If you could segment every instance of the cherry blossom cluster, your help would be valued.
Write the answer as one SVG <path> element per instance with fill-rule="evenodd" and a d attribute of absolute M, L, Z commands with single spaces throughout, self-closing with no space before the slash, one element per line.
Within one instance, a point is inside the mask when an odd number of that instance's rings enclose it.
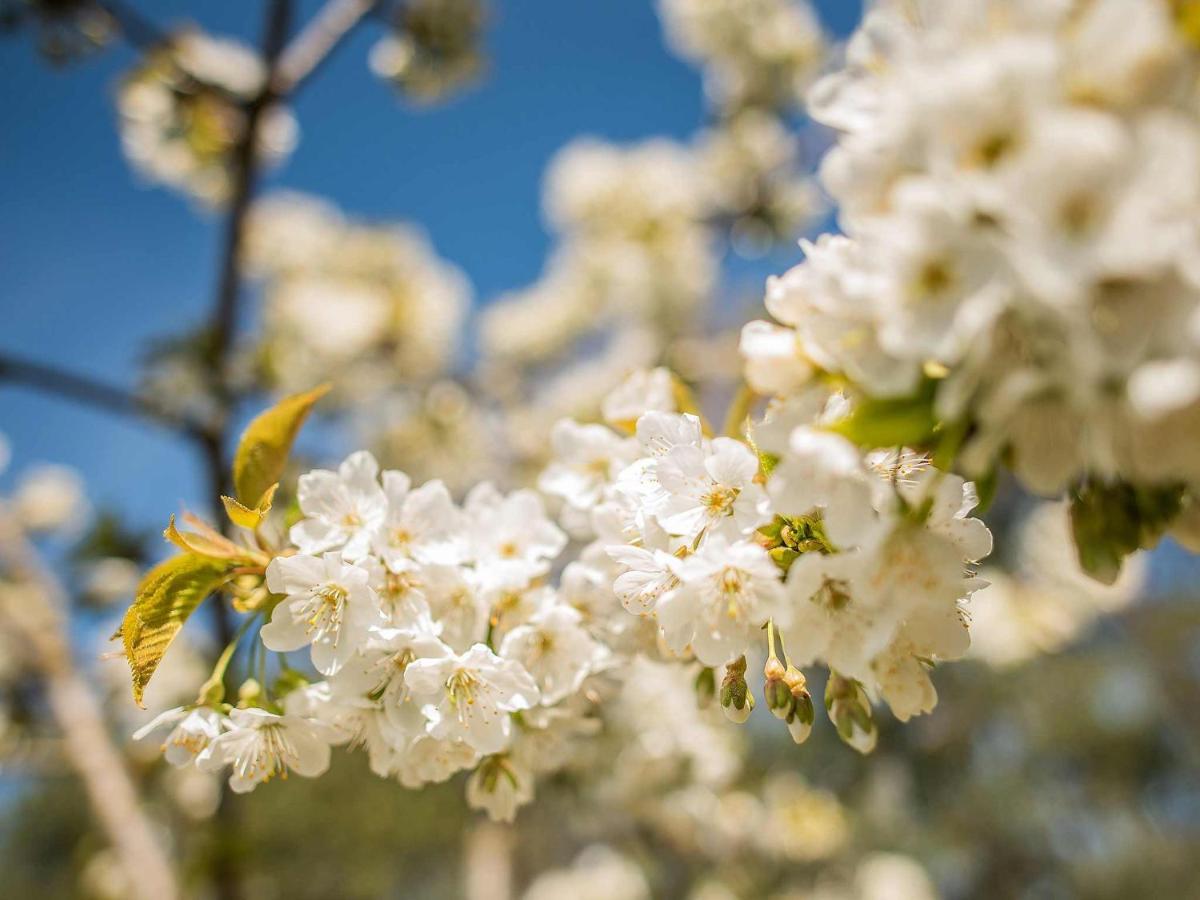
<path fill-rule="evenodd" d="M 284 192 L 259 201 L 251 211 L 248 228 L 248 264 L 264 283 L 263 325 L 255 360 L 268 382 L 286 391 L 303 390 L 328 379 L 336 386 L 335 398 L 378 394 L 399 380 L 421 381 L 442 373 L 452 361 L 470 300 L 470 284 L 459 269 L 437 256 L 427 237 L 417 228 L 401 223 L 366 223 L 350 220 L 332 205 L 307 195 Z"/>
<path fill-rule="evenodd" d="M 726 111 L 751 106 L 766 108 L 802 106 L 805 90 L 813 80 L 825 56 L 825 42 L 817 16 L 806 0 L 660 0 L 658 7 L 670 44 L 680 55 L 703 65 L 706 92 L 714 103 Z"/>
<path fill-rule="evenodd" d="M 211 37 L 194 28 L 180 31 L 150 53 L 123 79 L 116 95 L 123 149 L 134 167 L 151 181 L 181 190 L 209 204 L 219 205 L 227 199 L 231 189 L 231 155 L 245 128 L 247 101 L 260 91 L 267 72 L 258 54 L 233 40 Z M 258 156 L 265 163 L 279 162 L 291 152 L 297 140 L 298 128 L 291 113 L 277 104 L 266 109 L 258 128 Z"/>
<path fill-rule="evenodd" d="M 780 324 L 751 323 L 743 336 L 750 376 L 760 390 L 784 394 L 825 375 L 847 380 L 871 398 L 897 398 L 930 390 L 937 418 L 967 429 L 959 455 L 964 472 L 981 477 L 1003 458 L 1031 490 L 1054 496 L 1088 478 L 1155 485 L 1200 479 L 1195 448 L 1200 427 L 1200 54 L 1169 0 L 1132 4 L 1119 0 L 936 0 L 919 4 L 888 0 L 874 5 L 850 43 L 845 66 L 817 83 L 809 94 L 810 113 L 838 133 L 820 174 L 838 205 L 845 234 L 803 244 L 805 262 L 769 284 L 766 307 Z"/>
<path fill-rule="evenodd" d="M 964 602 L 982 583 L 972 575 L 973 565 L 991 552 L 991 532 L 969 513 L 977 501 L 972 486 L 910 453 L 863 453 L 849 441 L 822 428 L 843 401 L 826 395 L 775 406 L 751 440 L 709 436 L 700 417 L 675 411 L 670 372 L 639 373 L 609 401 L 606 414 L 617 425 L 635 423 L 632 436 L 602 425 L 562 421 L 551 436 L 556 458 L 540 480 L 542 490 L 563 499 L 562 523 L 577 536 L 594 538 L 583 557 L 608 556 L 616 568 L 612 587 L 625 610 L 653 620 L 668 651 L 709 668 L 726 667 L 720 697 L 735 719 L 748 715 L 754 701 L 746 693 L 744 656 L 763 647 L 766 628 L 768 704 L 803 741 L 813 720 L 801 668 L 819 662 L 834 671 L 825 700 L 842 735 L 865 750 L 873 739 L 866 699 L 882 697 L 901 720 L 932 709 L 937 698 L 928 673 L 933 661 L 959 658 L 969 645 Z M 778 634 L 788 665 L 777 658 L 774 633 Z"/>
<path fill-rule="evenodd" d="M 167 711 L 143 729 L 143 734 L 170 727 L 165 744 L 167 761 L 214 771 L 229 767 L 231 788 L 242 793 L 277 775 L 317 776 L 329 768 L 332 745 L 364 747 L 373 772 L 413 787 L 443 780 L 468 769 L 467 800 L 497 818 L 511 819 L 517 806 L 533 797 L 535 775 L 562 766 L 574 737 L 592 729 L 584 683 L 609 665 L 612 655 L 591 623 L 548 580 L 552 564 L 567 544 L 567 536 L 546 516 L 540 496 L 526 489 L 503 495 L 488 483 L 477 486 L 458 507 L 441 481 L 414 487 L 401 471 L 380 471 L 372 455 L 359 451 L 334 471 L 317 470 L 300 477 L 297 500 L 304 517 L 289 530 L 294 551 L 275 557 L 266 568 L 266 584 L 276 601 L 259 632 L 260 652 L 305 653 L 321 680 L 309 682 L 286 664 L 271 696 L 257 688 L 236 707 L 205 703 Z"/>
<path fill-rule="evenodd" d="M 372 48 L 369 64 L 376 75 L 387 80 L 408 100 L 421 104 L 436 103 L 477 78 L 485 68 L 482 46 L 482 32 L 486 17 L 484 0 L 408 0 L 408 2 L 387 4 L 393 7 L 380 15 L 389 20 L 393 30 Z"/>

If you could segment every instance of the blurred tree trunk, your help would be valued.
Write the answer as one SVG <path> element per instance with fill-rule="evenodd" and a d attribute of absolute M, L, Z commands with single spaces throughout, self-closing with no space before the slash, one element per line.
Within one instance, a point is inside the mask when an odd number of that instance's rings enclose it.
<path fill-rule="evenodd" d="M 6 582 L 0 592 L 0 613 L 22 642 L 29 661 L 43 679 L 49 709 L 61 731 L 65 755 L 81 781 L 96 820 L 109 841 L 123 870 L 130 896 L 147 900 L 172 900 L 180 895 L 168 856 L 156 838 L 153 825 L 145 813 L 123 757 L 106 728 L 99 701 L 74 662 L 67 633 L 65 592 L 56 579 L 40 565 L 36 552 L 10 517 L 0 513 L 0 558 Z"/>
<path fill-rule="evenodd" d="M 483 819 L 469 826 L 464 835 L 463 856 L 464 896 L 467 900 L 513 900 L 513 882 L 512 859 L 515 836 L 512 828 Z"/>

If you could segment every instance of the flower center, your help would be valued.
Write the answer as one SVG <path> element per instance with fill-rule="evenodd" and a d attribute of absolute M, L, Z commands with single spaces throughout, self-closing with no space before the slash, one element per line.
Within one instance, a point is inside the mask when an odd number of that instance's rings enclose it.
<path fill-rule="evenodd" d="M 709 514 L 715 517 L 727 515 L 731 515 L 733 506 L 740 492 L 739 488 L 733 488 L 722 485 L 715 485 L 701 499 L 702 505 L 708 510 Z"/>
<path fill-rule="evenodd" d="M 349 595 L 348 590 L 341 585 L 329 583 L 321 586 L 313 591 L 314 603 L 307 624 L 308 634 L 319 636 L 329 633 L 339 634 L 345 606 Z"/>
<path fill-rule="evenodd" d="M 471 705 L 475 703 L 475 693 L 480 682 L 478 678 L 472 671 L 464 669 L 457 669 L 446 682 L 447 694 L 452 705 L 457 708 L 464 704 Z"/>
<path fill-rule="evenodd" d="M 725 613 L 728 618 L 736 620 L 741 617 L 743 600 L 746 586 L 742 571 L 732 567 L 727 567 L 721 574 L 719 578 L 719 590 L 726 604 Z"/>
<path fill-rule="evenodd" d="M 267 782 L 277 774 L 286 779 L 288 770 L 298 760 L 298 754 L 284 727 L 276 723 L 267 723 L 258 728 L 250 751 L 236 761 L 235 768 L 240 777 L 247 780 Z"/>

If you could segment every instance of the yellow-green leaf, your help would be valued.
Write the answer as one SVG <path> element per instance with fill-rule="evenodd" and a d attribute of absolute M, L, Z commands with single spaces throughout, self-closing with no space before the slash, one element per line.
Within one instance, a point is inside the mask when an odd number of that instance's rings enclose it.
<path fill-rule="evenodd" d="M 243 433 L 233 462 L 233 475 L 236 499 L 244 507 L 251 510 L 257 509 L 268 489 L 280 480 L 294 440 L 314 404 L 329 391 L 329 385 L 323 385 L 309 392 L 289 396 L 255 418 Z"/>
<path fill-rule="evenodd" d="M 136 703 L 141 706 L 144 691 L 167 649 L 187 619 L 205 598 L 225 582 L 233 565 L 230 561 L 216 560 L 192 554 L 183 554 L 167 560 L 151 569 L 140 582 L 134 601 L 125 614 L 120 631 L 131 672 L 133 695 Z"/>
<path fill-rule="evenodd" d="M 265 557 L 228 539 L 195 517 L 185 516 L 185 521 L 196 530 L 190 531 L 180 531 L 175 525 L 175 517 L 171 516 L 168 527 L 164 532 L 164 537 L 181 550 L 211 559 L 244 562 L 254 562 Z"/>
<path fill-rule="evenodd" d="M 229 518 L 235 525 L 252 530 L 257 528 L 262 522 L 272 507 L 274 496 L 278 488 L 278 483 L 273 483 L 263 495 L 257 507 L 253 509 L 249 508 L 233 498 L 225 496 L 220 497 Z"/>

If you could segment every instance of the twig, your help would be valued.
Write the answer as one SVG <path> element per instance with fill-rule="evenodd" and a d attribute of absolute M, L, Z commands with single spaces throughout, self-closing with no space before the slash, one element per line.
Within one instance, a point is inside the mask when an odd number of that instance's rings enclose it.
<path fill-rule="evenodd" d="M 339 44 L 371 10 L 378 5 L 378 0 L 330 0 L 326 4 L 284 51 L 279 61 L 274 80 L 274 92 L 279 96 L 290 96 L 328 59 Z"/>
<path fill-rule="evenodd" d="M 169 35 L 141 12 L 121 0 L 96 0 L 96 5 L 105 12 L 115 21 L 124 38 L 132 45 L 142 50 L 154 49 L 168 41 Z"/>
<path fill-rule="evenodd" d="M 0 558 L 7 580 L 21 586 L 8 589 L 19 596 L 11 599 L 0 595 L 0 610 L 11 623 L 45 682 L 47 702 L 63 736 L 63 752 L 83 783 L 93 813 L 112 846 L 125 873 L 129 895 L 147 900 L 169 900 L 180 896 L 171 864 L 140 804 L 138 793 L 121 755 L 106 728 L 100 706 L 84 675 L 76 669 L 67 637 L 64 611 L 67 607 L 65 591 L 51 573 L 41 565 L 35 552 L 11 517 L 0 515 Z"/>
<path fill-rule="evenodd" d="M 0 353 L 0 379 L 57 395 L 84 405 L 125 416 L 135 417 L 195 438 L 203 438 L 210 430 L 205 426 L 170 411 L 150 399 L 98 381 L 48 365 Z"/>

